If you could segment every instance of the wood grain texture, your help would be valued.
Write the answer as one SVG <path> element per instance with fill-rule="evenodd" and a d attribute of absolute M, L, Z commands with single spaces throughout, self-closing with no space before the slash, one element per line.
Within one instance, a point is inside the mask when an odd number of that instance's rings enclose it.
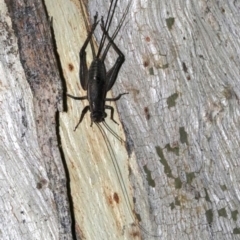
<path fill-rule="evenodd" d="M 76 132 L 73 131 L 80 117 L 83 108 L 88 102 L 75 101 L 68 98 L 68 113 L 61 113 L 61 132 L 62 146 L 64 151 L 70 174 L 71 182 L 71 194 L 73 198 L 77 233 L 84 239 L 109 239 L 113 238 L 118 239 L 128 238 L 138 230 L 130 225 L 133 221 L 130 214 L 130 210 L 126 205 L 112 162 L 111 156 L 109 153 L 103 138 L 96 126 L 90 127 L 90 117 L 88 112 Z M 53 18 L 53 23 L 57 46 L 64 74 L 67 84 L 67 89 L 68 93 L 76 96 L 83 96 L 87 93 L 81 90 L 78 72 L 79 72 L 79 51 L 85 40 L 87 35 L 79 1 L 67 1 L 53 1 L 45 3 L 50 14 Z M 115 157 L 119 164 L 124 179 L 125 179 L 128 191 L 131 190 L 127 184 L 128 180 L 128 156 L 123 144 L 118 144 L 116 139 L 112 135 L 108 133 L 108 137 L 111 142 Z M 107 122 L 113 130 L 123 138 L 123 130 L 117 125 L 108 120 Z M 88 47 L 88 63 L 91 63 L 91 57 L 90 50 Z M 115 109 L 115 121 L 120 122 L 118 118 Z"/>
<path fill-rule="evenodd" d="M 240 7 L 233 4 L 226 4 L 222 1 L 216 3 L 204 1 L 193 2 L 161 1 L 133 1 L 130 18 L 119 44 L 125 48 L 128 63 L 124 67 L 121 77 L 115 87 L 114 92 L 133 90 L 126 104 L 123 100 L 118 103 L 118 109 L 133 142 L 138 164 L 143 174 L 144 185 L 148 192 L 149 211 L 151 215 L 151 224 L 161 236 L 159 239 L 239 239 L 239 219 L 238 215 L 239 203 L 239 109 L 239 48 L 238 43 L 239 35 L 236 17 Z M 136 200 L 135 209 L 140 214 L 143 222 L 148 221 L 142 214 L 142 194 L 133 180 Z M 147 121 L 144 110 L 147 106 L 150 117 Z M 153 239 L 144 235 L 143 239 Z"/>
<path fill-rule="evenodd" d="M 72 239 L 71 218 L 69 210 L 69 201 L 67 195 L 66 178 L 58 146 L 57 135 L 57 111 L 62 109 L 61 104 L 61 81 L 52 42 L 49 19 L 48 19 L 42 1 L 1 1 L 1 35 L 1 93 L 1 188 L 1 226 L 0 239 Z"/>
<path fill-rule="evenodd" d="M 121 155 L 126 150 L 110 136 L 116 157 L 122 166 L 126 186 L 133 194 L 135 201 L 134 208 L 145 228 L 160 239 L 237 239 L 239 231 L 238 211 L 239 207 L 238 161 L 239 135 L 239 92 L 238 77 L 239 73 L 238 42 L 239 36 L 237 25 L 239 6 L 232 4 L 226 4 L 222 1 L 216 3 L 200 1 L 194 4 L 190 2 L 148 1 L 133 0 L 132 5 L 124 26 L 116 40 L 126 57 L 126 61 L 113 88 L 114 97 L 119 93 L 128 91 L 130 94 L 117 102 L 118 109 L 132 153 L 131 158 Z M 66 153 L 73 178 L 72 186 L 75 205 L 77 223 L 82 231 L 82 236 L 89 240 L 94 238 L 103 239 L 155 239 L 145 233 L 130 229 L 131 218 L 128 209 L 122 210 L 115 205 L 111 216 L 107 200 L 113 197 L 114 192 L 121 193 L 105 144 L 101 145 L 102 137 L 97 135 L 98 129 L 90 128 L 89 118 L 85 118 L 79 129 L 74 133 L 67 129 L 75 126 L 83 108 L 82 103 L 69 100 L 69 113 L 63 115 L 62 133 Z M 61 27 L 67 24 L 68 38 L 62 50 L 67 56 L 62 59 L 68 84 L 68 93 L 83 96 L 78 77 L 79 60 L 77 55 L 86 36 L 86 32 L 81 31 L 79 16 L 73 9 L 79 9 L 78 1 L 71 1 L 71 15 L 65 6 L 62 11 L 64 20 Z M 107 2 L 89 1 L 90 20 L 97 10 L 100 15 L 105 15 L 108 7 Z M 115 28 L 127 3 L 120 1 L 112 29 Z M 109 67 L 117 57 L 111 52 L 108 58 Z M 69 62 L 73 63 L 75 71 L 68 73 L 67 67 Z M 98 28 L 96 35 L 98 41 L 102 31 Z M 109 198 L 105 197 L 108 188 Z M 126 207 L 122 195 L 123 207 Z M 63 35 L 60 38 L 63 43 Z"/>
<path fill-rule="evenodd" d="M 131 94 L 117 103 L 118 108 L 124 127 L 127 131 L 127 138 L 133 142 L 138 165 L 140 172 L 132 167 L 133 171 L 130 176 L 134 192 L 136 212 L 140 214 L 143 226 L 158 235 L 160 239 L 239 239 L 239 219 L 238 215 L 239 203 L 239 83 L 239 38 L 238 23 L 239 19 L 237 2 L 227 4 L 223 1 L 214 2 L 200 1 L 193 3 L 189 1 L 137 1 L 132 1 L 132 7 L 125 26 L 116 41 L 126 56 L 126 62 L 113 89 L 114 95 L 127 91 Z M 90 0 L 89 7 L 92 17 L 96 11 L 100 13 L 105 12 L 108 5 Z M 126 3 L 121 2 L 115 21 L 115 27 Z M 142 178 L 147 195 L 140 188 L 139 177 Z M 143 233 L 142 239 L 154 239 Z M 145 110 L 147 106 L 150 118 L 146 118 Z M 110 64 L 114 61 L 111 54 L 109 60 Z"/>
<path fill-rule="evenodd" d="M 108 134 L 115 155 L 121 169 L 131 204 L 143 227 L 158 237 L 154 238 L 133 225 L 133 220 L 125 201 L 106 145 L 96 126 L 90 129 L 90 115 L 86 116 L 76 132 L 72 132 L 87 102 L 68 100 L 68 112 L 60 113 L 60 126 L 61 142 L 71 181 L 71 193 L 74 204 L 77 235 L 84 239 L 231 239 L 239 239 L 240 229 L 239 211 L 240 207 L 239 182 L 239 98 L 240 94 L 239 81 L 239 17 L 240 6 L 237 1 L 184 1 L 132 0 L 132 4 L 124 25 L 115 41 L 126 56 L 126 61 L 113 88 L 113 97 L 124 91 L 130 93 L 117 102 L 117 107 L 123 128 L 108 121 L 109 125 L 121 136 L 125 134 L 131 156 L 129 157 L 124 146 Z M 52 188 L 46 187 L 37 192 L 34 187 L 44 179 L 51 181 L 43 163 L 42 146 L 36 139 L 39 129 L 35 122 L 34 101 L 22 70 L 12 74 L 6 70 L 10 59 L 4 56 L 15 56 L 9 65 L 16 64 L 17 49 L 13 55 L 5 45 L 6 41 L 1 39 L 1 83 L 2 129 L 1 160 L 1 197 L 4 217 L 0 227 L 14 239 L 23 239 L 21 229 L 29 239 L 43 239 L 42 232 L 46 234 L 46 239 L 58 239 L 58 235 L 64 236 L 59 227 L 59 208 L 50 207 L 48 203 L 54 201 Z M 46 1 L 47 12 L 53 17 L 54 34 L 68 93 L 78 96 L 85 96 L 85 92 L 81 90 L 78 74 L 79 66 L 79 51 L 87 35 L 82 18 L 79 0 Z M 90 23 L 96 11 L 102 16 L 107 12 L 108 2 L 91 0 L 88 6 Z M 111 31 L 115 28 L 128 2 L 120 0 Z M 28 228 L 21 222 L 23 213 L 15 206 L 22 206 L 27 214 Z M 108 67 L 115 61 L 116 55 L 111 50 L 107 60 Z M 55 111 L 51 108 L 43 115 L 51 118 L 51 124 L 56 125 L 50 113 Z M 28 119 L 29 132 L 25 130 L 22 119 Z M 64 172 L 60 171 L 55 175 L 64 181 Z M 96 31 L 96 38 L 98 43 L 101 31 L 99 27 Z M 17 152 L 21 157 L 11 157 L 18 149 L 27 149 Z M 21 132 L 27 136 L 24 141 L 19 138 Z M 47 213 L 48 221 L 40 221 Z M 22 80 L 18 83 L 15 79 L 17 75 Z M 91 62 L 89 48 L 87 61 Z M 25 159 L 31 159 L 30 164 L 26 164 Z M 35 180 L 33 185 L 29 184 L 31 178 Z M 23 94 L 23 98 L 17 98 L 18 94 Z M 5 159 L 16 159 L 9 162 Z M 23 175 L 19 179 L 19 171 Z M 61 195 L 66 197 L 66 191 Z M 22 106 L 24 102 L 24 115 Z"/>

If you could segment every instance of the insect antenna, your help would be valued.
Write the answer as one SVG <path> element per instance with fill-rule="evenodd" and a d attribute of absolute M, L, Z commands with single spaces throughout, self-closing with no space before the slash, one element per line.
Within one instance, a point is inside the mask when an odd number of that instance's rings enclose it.
<path fill-rule="evenodd" d="M 125 185 L 123 181 L 123 177 L 121 173 L 121 171 L 117 162 L 117 160 L 113 151 L 112 147 L 104 130 L 100 124 L 99 123 L 95 123 L 100 131 L 103 137 L 105 143 L 107 147 L 109 153 L 111 157 L 112 162 L 117 176 L 118 180 L 120 184 L 121 189 L 123 193 L 125 201 L 126 201 L 129 212 L 133 215 L 132 210 L 130 208 L 131 205 L 130 200 L 127 195 L 127 190 Z M 133 218 L 134 220 L 134 217 Z"/>
<path fill-rule="evenodd" d="M 84 23 L 88 33 L 88 35 L 90 31 L 90 27 L 87 20 L 86 15 L 83 8 L 82 3 L 83 5 L 82 1 L 80 1 L 80 5 L 81 11 L 83 14 Z M 92 37 L 91 36 L 90 43 L 92 53 L 93 59 L 96 57 L 96 52 L 94 46 Z M 94 18 L 97 17 L 97 14 L 96 14 Z"/>
<path fill-rule="evenodd" d="M 107 18 L 105 24 L 105 28 L 107 32 L 108 32 L 113 18 L 118 0 L 115 1 L 114 6 L 113 5 L 114 0 L 111 0 L 110 6 L 108 10 L 108 13 Z M 99 49 L 97 54 L 97 58 L 99 58 L 104 45 L 106 38 L 106 36 L 103 32 L 102 37 L 100 42 Z M 113 6 L 113 11 L 112 9 Z"/>
<path fill-rule="evenodd" d="M 111 38 L 112 38 L 112 41 L 114 41 L 114 40 L 121 28 L 126 17 L 130 7 L 131 3 L 131 1 L 130 1 L 127 6 L 121 19 Z M 102 59 L 105 59 L 107 53 L 109 49 L 112 44 L 110 41 L 107 45 L 107 47 L 106 47 L 102 56 Z"/>
<path fill-rule="evenodd" d="M 152 234 L 148 231 L 138 222 L 137 222 L 132 209 L 131 208 L 131 204 L 126 187 L 124 183 L 122 174 L 115 155 L 113 149 L 103 128 L 99 123 L 95 123 L 97 126 L 103 137 L 104 141 L 106 145 L 111 158 L 118 180 L 119 181 L 121 190 L 124 196 L 124 199 L 127 206 L 129 212 L 135 225 L 137 225 L 143 232 L 149 236 L 156 238 L 157 237 L 161 237 L 158 235 L 154 235 Z M 110 128 L 108 125 L 107 126 Z"/>
<path fill-rule="evenodd" d="M 110 129 L 110 126 L 104 121 L 102 122 L 105 127 L 118 141 L 122 143 L 126 143 L 125 142 L 119 135 L 117 135 L 116 131 L 115 133 L 111 127 Z"/>

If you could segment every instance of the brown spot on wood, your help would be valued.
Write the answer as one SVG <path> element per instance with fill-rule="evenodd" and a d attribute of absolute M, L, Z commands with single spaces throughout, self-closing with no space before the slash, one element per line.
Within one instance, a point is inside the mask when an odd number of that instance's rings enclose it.
<path fill-rule="evenodd" d="M 149 120 L 151 116 L 150 115 L 148 107 L 144 107 L 144 113 L 147 120 Z"/>
<path fill-rule="evenodd" d="M 42 189 L 46 184 L 47 186 L 48 181 L 45 179 L 41 179 L 37 184 L 36 188 L 38 189 Z"/>
<path fill-rule="evenodd" d="M 187 78 L 188 81 L 192 80 L 191 79 L 190 75 L 188 75 Z"/>
<path fill-rule="evenodd" d="M 137 230 L 132 230 L 130 233 L 130 235 L 134 238 L 135 238 L 139 239 L 141 236 L 140 232 Z"/>
<path fill-rule="evenodd" d="M 72 71 L 74 70 L 74 68 L 73 64 L 69 63 L 68 66 L 69 70 Z"/>
<path fill-rule="evenodd" d="M 147 36 L 145 39 L 147 42 L 150 42 L 150 37 Z"/>
<path fill-rule="evenodd" d="M 149 61 L 145 60 L 143 63 L 144 67 L 148 67 L 149 65 Z"/>
<path fill-rule="evenodd" d="M 115 192 L 113 196 L 114 201 L 118 204 L 119 202 L 119 197 L 117 193 Z"/>
<path fill-rule="evenodd" d="M 71 160 L 70 161 L 72 169 L 76 169 L 75 164 L 74 166 L 74 162 L 75 161 Z"/>
<path fill-rule="evenodd" d="M 111 205 L 113 205 L 113 200 L 111 196 L 107 196 L 108 203 Z"/>

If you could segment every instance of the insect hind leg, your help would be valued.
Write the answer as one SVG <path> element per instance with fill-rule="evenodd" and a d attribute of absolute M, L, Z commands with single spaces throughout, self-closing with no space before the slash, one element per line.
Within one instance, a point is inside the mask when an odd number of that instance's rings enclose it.
<path fill-rule="evenodd" d="M 121 67 L 125 60 L 125 56 L 124 55 L 114 42 L 112 38 L 109 35 L 104 25 L 104 21 L 102 17 L 101 22 L 101 28 L 103 32 L 106 36 L 109 41 L 109 42 L 118 55 L 118 57 L 115 63 L 111 69 L 107 72 L 106 80 L 107 84 L 107 89 L 105 90 L 109 91 L 111 89 L 115 82 L 117 78 L 118 73 Z M 102 59 L 103 62 L 106 57 L 107 51 L 109 49 L 106 49 L 103 54 Z"/>

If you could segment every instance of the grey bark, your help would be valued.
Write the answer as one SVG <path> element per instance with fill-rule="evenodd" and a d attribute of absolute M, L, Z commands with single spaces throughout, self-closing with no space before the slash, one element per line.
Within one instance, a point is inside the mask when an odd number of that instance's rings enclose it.
<path fill-rule="evenodd" d="M 71 218 L 67 193 L 66 177 L 59 149 L 59 142 L 57 138 L 57 112 L 61 110 L 61 81 L 53 47 L 49 21 L 41 1 L 16 1 L 0 1 L 0 18 L 1 32 L 0 36 L 1 92 L 1 166 L 0 170 L 1 180 L 1 202 L 0 239 L 72 239 Z"/>
<path fill-rule="evenodd" d="M 142 226 L 155 235 L 160 235 L 159 239 L 239 239 L 239 149 L 239 45 L 239 6 L 237 2 L 227 3 L 223 1 L 174 2 L 164 1 L 132 1 L 132 7 L 125 26 L 116 41 L 125 54 L 126 60 L 113 91 L 114 95 L 127 91 L 131 93 L 117 104 L 124 127 L 127 131 L 127 139 L 133 142 L 133 149 L 139 169 L 135 169 L 131 165 L 130 177 L 134 192 L 136 213 L 140 214 Z M 97 5 L 95 1 L 90 1 L 91 17 L 96 12 L 106 12 L 106 6 Z M 126 3 L 121 2 L 117 19 L 119 19 Z M 155 238 L 142 233 L 143 240 Z M 143 181 L 144 190 L 140 188 L 142 184 L 139 178 Z M 115 61 L 110 57 L 110 62 Z"/>

